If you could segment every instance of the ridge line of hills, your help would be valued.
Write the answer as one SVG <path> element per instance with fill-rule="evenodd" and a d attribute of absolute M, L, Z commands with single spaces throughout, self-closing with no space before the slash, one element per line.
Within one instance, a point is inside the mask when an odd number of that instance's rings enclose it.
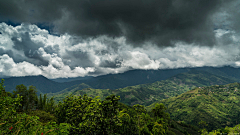
<path fill-rule="evenodd" d="M 67 81 L 58 82 L 45 78 L 47 77 L 41 76 L 33 76 L 19 77 L 15 77 L 5 78 L 5 87 L 6 91 L 10 91 L 14 90 L 16 85 L 23 84 L 27 86 L 28 86 L 32 85 L 37 87 L 39 93 L 54 93 L 59 92 L 67 88 L 84 83 L 84 84 L 88 85 L 92 88 L 97 89 L 116 89 L 123 88 L 129 86 L 139 85 L 142 84 L 153 83 L 157 81 L 165 80 L 169 78 L 178 74 L 187 72 L 192 71 L 204 71 L 220 76 L 226 77 L 226 78 L 234 80 L 235 82 L 240 81 L 240 72 L 239 68 L 235 68 L 228 66 L 224 66 L 226 67 L 210 67 L 188 68 L 173 69 L 155 70 L 134 70 L 119 74 L 112 74 L 95 77 L 86 77 L 85 79 L 81 78 L 79 79 L 81 80 Z"/>
<path fill-rule="evenodd" d="M 54 96 L 57 101 L 61 100 L 65 97 L 71 94 L 78 96 L 86 94 L 91 97 L 99 96 L 102 99 L 111 94 L 119 95 L 122 103 L 131 106 L 137 104 L 145 105 L 148 110 L 153 107 L 157 103 L 162 103 L 166 106 L 171 118 L 175 121 L 181 121 L 185 123 L 197 126 L 200 121 L 206 121 L 208 125 L 207 129 L 208 131 L 219 128 L 222 128 L 226 126 L 233 126 L 239 124 L 240 116 L 239 109 L 240 111 L 240 83 L 238 83 L 240 79 L 240 73 L 238 68 L 226 67 L 217 68 L 207 67 L 202 68 L 180 69 L 170 70 L 144 71 L 134 71 L 123 74 L 101 76 L 93 79 L 59 83 L 50 80 L 42 76 L 28 77 L 18 77 L 6 78 L 5 84 L 7 92 L 10 85 L 11 86 L 15 86 L 22 82 L 27 86 L 37 84 L 44 84 L 44 87 L 40 87 L 41 93 L 47 93 L 45 89 L 53 89 L 56 91 L 50 91 L 47 96 Z M 146 77 L 148 81 L 146 84 L 130 85 L 127 84 L 132 84 L 146 80 Z M 137 80 L 127 83 L 125 83 L 124 78 L 128 78 L 127 81 L 128 81 L 134 78 Z M 39 83 L 39 78 L 44 81 Z M 121 87 L 119 86 L 129 85 L 125 87 Z M 161 80 L 153 81 L 160 78 Z M 132 76 L 131 79 L 127 77 Z M 149 75 L 152 79 L 149 79 Z M 37 89 L 39 89 L 37 85 Z"/>
<path fill-rule="evenodd" d="M 154 83 L 143 84 L 116 89 L 95 89 L 90 86 L 83 83 L 78 85 L 75 85 L 62 91 L 55 93 L 48 93 L 48 97 L 54 96 L 56 101 L 61 101 L 63 98 L 72 94 L 77 96 L 86 94 L 92 97 L 99 96 L 101 100 L 102 99 L 103 99 L 107 96 L 112 94 L 117 95 L 121 97 L 121 102 L 125 104 L 130 105 L 139 104 L 147 106 L 155 102 L 184 93 L 196 87 L 198 87 L 214 85 L 218 84 L 219 85 L 231 83 L 236 82 L 236 80 L 233 80 L 225 77 L 219 76 L 209 73 L 205 71 L 197 71 L 193 70 L 188 72 L 178 74 L 169 78 L 169 79 L 154 82 Z"/>

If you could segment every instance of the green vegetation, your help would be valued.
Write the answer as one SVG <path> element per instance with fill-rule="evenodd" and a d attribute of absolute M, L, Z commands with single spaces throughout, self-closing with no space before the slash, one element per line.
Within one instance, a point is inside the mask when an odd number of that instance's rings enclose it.
<path fill-rule="evenodd" d="M 3 86 L 3 80 L 0 84 L 0 134 L 92 134 L 105 134 L 109 135 L 116 134 L 157 135 L 165 134 L 169 135 L 180 134 L 178 135 L 188 134 L 197 135 L 201 133 L 206 134 L 233 133 L 237 132 L 239 127 L 234 127 L 240 119 L 239 115 L 240 103 L 240 83 L 226 84 L 234 81 L 224 77 L 217 76 L 203 71 L 190 71 L 192 72 L 182 73 L 165 80 L 149 84 L 144 84 L 116 89 L 93 89 L 89 85 L 82 83 L 63 90 L 57 93 L 51 93 L 37 96 L 37 91 L 36 87 L 32 86 L 27 87 L 22 84 L 16 86 L 16 90 L 12 93 L 6 92 Z M 144 106 L 148 106 L 146 110 Z M 231 128 L 225 126 L 231 126 Z"/>
<path fill-rule="evenodd" d="M 237 125 L 233 127 L 228 127 L 227 125 L 227 127 L 215 130 L 212 131 L 208 133 L 206 130 L 203 134 L 210 135 L 219 135 L 223 134 L 238 135 L 240 132 L 240 124 Z"/>
<path fill-rule="evenodd" d="M 166 113 L 166 107 L 162 104 L 156 104 L 152 110 L 148 112 L 143 106 L 138 104 L 131 107 L 119 102 L 120 97 L 114 95 L 108 96 L 103 100 L 101 100 L 97 97 L 93 98 L 86 95 L 82 96 L 66 96 L 63 101 L 55 105 L 52 104 L 53 99 L 47 99 L 46 95 L 38 97 L 36 95 L 36 91 L 33 86 L 28 88 L 23 85 L 18 85 L 14 94 L 6 93 L 3 86 L 3 81 L 0 85 L 0 134 L 16 134 L 20 135 L 31 134 L 43 135 L 48 134 L 89 134 L 103 134 L 110 135 L 114 134 L 125 135 L 140 135 L 172 135 L 177 134 L 181 135 L 189 133 L 198 135 L 198 128 L 180 122 L 180 123 L 171 120 L 168 113 Z M 50 105 L 53 109 L 48 109 Z"/>
<path fill-rule="evenodd" d="M 224 85 L 219 85 L 204 87 L 199 87 L 178 96 L 166 99 L 159 102 L 167 106 L 167 112 L 171 112 L 170 115 L 173 120 L 180 121 L 185 121 L 186 123 L 198 126 L 200 121 L 206 121 L 207 127 L 205 127 L 208 131 L 219 128 L 222 128 L 226 126 L 233 126 L 239 124 L 240 116 L 239 118 L 240 112 L 240 84 L 238 83 L 234 83 L 230 84 Z M 152 108 L 155 105 L 153 104 L 149 106 L 146 108 L 148 109 Z"/>
<path fill-rule="evenodd" d="M 47 123 L 45 124 L 41 123 L 38 116 L 34 116 L 28 115 L 23 111 L 27 112 L 34 108 L 28 108 L 28 111 L 26 108 L 31 106 L 33 102 L 25 102 L 27 101 L 31 101 L 31 95 L 27 95 L 24 100 L 24 96 L 19 96 L 19 94 L 17 94 L 15 98 L 11 97 L 13 95 L 11 94 L 7 94 L 3 86 L 3 79 L 0 85 L 0 134 L 12 134 L 17 135 L 36 134 L 40 135 L 47 134 L 57 135 L 62 134 L 67 134 L 69 133 L 68 129 L 70 128 L 70 124 L 64 123 L 58 124 L 55 122 L 50 122 L 44 121 Z M 16 91 L 20 90 L 26 91 L 22 89 L 18 89 L 19 88 L 26 88 L 23 86 L 17 86 L 18 90 Z M 31 87 L 28 91 L 27 89 L 28 93 L 32 90 Z M 20 104 L 24 102 L 24 105 Z M 26 98 L 27 96 L 28 100 Z"/>
<path fill-rule="evenodd" d="M 223 67 L 210 67 L 188 68 L 169 69 L 153 70 L 136 70 L 128 71 L 123 73 L 115 74 L 110 74 L 96 77 L 70 78 L 65 78 L 60 79 L 62 83 L 58 83 L 59 81 L 55 82 L 50 80 L 43 76 L 35 76 L 15 77 L 5 78 L 5 86 L 6 91 L 12 92 L 15 88 L 15 86 L 22 84 L 26 86 L 30 86 L 31 85 L 35 86 L 38 90 L 38 94 L 53 93 L 59 92 L 63 90 L 72 86 L 84 83 L 92 88 L 97 89 L 117 89 L 141 84 L 154 83 L 154 82 L 168 79 L 181 73 L 190 72 L 196 72 L 203 73 L 205 71 L 217 76 L 223 76 L 228 83 L 239 82 L 240 80 L 240 73 L 239 68 L 235 68 L 228 66 Z M 210 80 L 209 85 L 214 85 Z M 227 81 L 231 78 L 231 82 Z M 60 80 L 58 79 L 52 79 L 55 80 Z M 188 79 L 191 80 L 191 78 Z"/>
<path fill-rule="evenodd" d="M 83 83 L 81 84 L 75 85 L 65 89 L 59 92 L 55 93 L 47 93 L 48 97 L 53 97 L 54 95 L 54 100 L 57 102 L 61 101 L 67 96 L 72 95 L 70 94 L 76 95 L 80 95 L 78 94 L 83 95 L 88 93 L 81 92 L 81 93 L 79 92 L 81 91 L 77 92 L 78 90 L 83 90 L 87 88 L 91 88 L 90 86 Z"/>
<path fill-rule="evenodd" d="M 75 95 L 77 96 L 86 94 L 91 97 L 99 96 L 102 101 L 106 96 L 113 94 L 121 97 L 121 102 L 125 104 L 130 105 L 139 104 L 147 106 L 151 104 L 159 101 L 165 99 L 181 94 L 190 90 L 196 87 L 208 86 L 218 84 L 226 84 L 234 82 L 235 81 L 227 78 L 214 75 L 207 72 L 201 71 L 190 71 L 192 72 L 183 73 L 179 74 L 168 79 L 167 80 L 159 81 L 149 84 L 144 84 L 122 88 L 117 89 L 113 90 L 109 89 L 93 89 L 89 86 L 85 84 L 76 85 L 62 91 L 58 93 L 51 93 L 47 95 L 53 96 L 55 97 L 55 101 L 61 101 L 67 96 L 72 95 L 70 94 Z M 81 89 L 84 88 L 85 86 L 85 89 Z"/>

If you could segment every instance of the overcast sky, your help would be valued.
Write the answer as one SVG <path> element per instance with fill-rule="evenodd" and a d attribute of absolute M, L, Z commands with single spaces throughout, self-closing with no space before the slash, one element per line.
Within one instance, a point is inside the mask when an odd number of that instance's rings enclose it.
<path fill-rule="evenodd" d="M 235 67 L 240 67 L 240 4 L 239 0 L 43 0 L 39 1 L 31 0 L 0 0 L 0 77 L 7 76 L 43 75 L 49 78 L 69 77 L 88 76 L 88 75 L 95 76 L 113 73 L 120 73 L 134 69 L 159 69 L 187 67 L 218 66 L 222 66 L 229 65 Z"/>

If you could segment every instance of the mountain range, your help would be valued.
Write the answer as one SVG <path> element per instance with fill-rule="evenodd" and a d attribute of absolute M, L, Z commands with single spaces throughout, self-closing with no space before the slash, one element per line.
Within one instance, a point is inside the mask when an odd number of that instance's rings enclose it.
<path fill-rule="evenodd" d="M 181 94 L 190 90 L 196 87 L 208 86 L 217 84 L 220 85 L 235 82 L 235 80 L 220 76 L 219 76 L 203 71 L 192 70 L 188 72 L 178 74 L 169 78 L 169 79 L 154 82 L 154 83 L 143 84 L 116 89 L 95 89 L 88 85 L 83 83 L 78 85 L 75 85 L 62 91 L 55 93 L 48 93 L 48 97 L 54 96 L 56 101 L 60 101 L 67 96 L 72 95 L 70 94 L 77 96 L 86 94 L 92 97 L 99 96 L 101 100 L 107 96 L 112 94 L 117 95 L 121 97 L 121 102 L 128 105 L 140 104 L 146 106 L 158 101 L 172 97 Z"/>
<path fill-rule="evenodd" d="M 59 92 L 67 88 L 71 87 L 75 85 L 79 85 L 83 83 L 95 89 L 116 89 L 142 84 L 153 83 L 157 81 L 165 80 L 169 78 L 178 74 L 196 70 L 197 71 L 205 71 L 215 75 L 222 76 L 237 82 L 240 80 L 240 72 L 239 68 L 230 67 L 229 65 L 224 67 L 210 67 L 188 68 L 171 69 L 157 70 L 134 70 L 119 74 L 112 74 L 95 77 L 82 77 L 65 79 L 63 78 L 53 79 L 49 79 L 43 76 L 33 76 L 17 77 L 13 77 L 5 78 L 5 87 L 6 91 L 13 91 L 17 85 L 22 84 L 28 86 L 32 85 L 37 87 L 39 93 L 54 93 Z"/>
<path fill-rule="evenodd" d="M 72 95 L 77 96 L 86 94 L 91 97 L 99 96 L 100 100 L 112 94 L 118 95 L 121 99 L 120 102 L 130 106 L 137 104 L 144 105 L 150 111 L 156 103 L 162 103 L 167 107 L 167 111 L 170 115 L 171 119 L 180 123 L 185 123 L 198 126 L 200 121 L 205 121 L 208 126 L 206 127 L 208 131 L 219 128 L 222 128 L 226 126 L 233 126 L 239 124 L 240 116 L 239 109 L 240 111 L 240 82 L 240 72 L 239 68 L 228 67 L 214 67 L 188 68 L 176 69 L 154 70 L 134 70 L 119 74 L 113 74 L 95 77 L 82 77 L 66 79 L 62 78 L 54 79 L 51 80 L 43 76 L 37 76 L 15 77 L 5 78 L 5 87 L 7 91 L 12 91 L 16 85 L 23 84 L 27 86 L 34 85 L 38 89 L 39 93 L 47 93 L 49 97 L 54 96 L 55 101 L 60 101 L 67 96 Z"/>

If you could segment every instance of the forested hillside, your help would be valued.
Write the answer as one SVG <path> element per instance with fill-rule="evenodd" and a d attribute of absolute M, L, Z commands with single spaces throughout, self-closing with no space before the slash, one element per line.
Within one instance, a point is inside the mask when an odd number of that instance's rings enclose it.
<path fill-rule="evenodd" d="M 240 124 L 237 125 L 233 127 L 230 127 L 226 126 L 225 128 L 217 129 L 214 130 L 210 132 L 207 132 L 207 131 L 203 129 L 202 134 L 209 135 L 216 135 L 223 134 L 238 135 L 240 132 Z"/>
<path fill-rule="evenodd" d="M 51 93 L 47 94 L 50 96 L 54 96 L 56 101 L 60 101 L 61 100 L 65 97 L 71 94 L 74 95 L 82 95 L 86 94 L 92 97 L 99 96 L 101 100 L 102 99 L 103 99 L 107 96 L 113 94 L 118 95 L 121 97 L 121 101 L 119 101 L 128 105 L 140 104 L 143 105 L 149 105 L 155 102 L 181 94 L 190 90 L 195 87 L 208 86 L 216 84 L 226 84 L 231 83 L 236 81 L 231 79 L 230 79 L 212 74 L 209 73 L 204 71 L 190 71 L 190 72 L 178 74 L 166 80 L 159 81 L 152 83 L 148 84 L 144 84 L 117 89 L 114 90 L 110 89 L 93 89 L 89 86 L 85 84 L 83 84 L 77 85 L 55 94 L 56 93 Z M 84 85 L 84 87 L 89 87 L 89 88 L 82 89 Z"/>
<path fill-rule="evenodd" d="M 199 128 L 184 123 L 172 121 L 163 104 L 156 104 L 154 108 L 150 111 L 148 111 L 141 105 L 128 106 L 119 102 L 120 97 L 113 95 L 108 96 L 103 100 L 98 99 L 97 97 L 93 98 L 86 95 L 82 96 L 71 96 L 65 97 L 63 101 L 54 105 L 53 98 L 47 100 L 46 95 L 37 97 L 36 88 L 32 86 L 28 88 L 23 85 L 16 86 L 16 90 L 14 93 L 6 92 L 3 85 L 3 82 L 0 83 L 0 104 L 1 102 L 0 111 L 0 134 L 24 135 L 29 134 L 49 135 L 70 134 L 76 134 L 89 135 L 100 134 L 111 135 L 115 134 L 122 135 L 166 135 L 177 135 L 191 134 L 198 135 Z"/>
<path fill-rule="evenodd" d="M 240 106 L 240 83 L 232 83 L 238 81 L 237 77 L 234 77 L 231 72 L 216 70 L 219 75 L 196 69 L 177 74 L 165 80 L 157 81 L 152 83 L 136 85 L 115 89 L 94 89 L 101 81 L 95 82 L 90 85 L 86 83 L 79 83 L 66 88 L 63 90 L 37 96 L 37 88 L 33 86 L 15 85 L 13 93 L 7 92 L 1 83 L 1 118 L 0 129 L 1 133 L 16 134 L 32 134 L 36 133 L 57 134 L 61 133 L 66 134 L 114 134 L 116 129 L 117 134 L 127 134 L 131 129 L 131 134 L 195 134 L 200 134 L 208 131 L 209 134 L 226 133 L 230 133 L 228 126 L 232 127 L 238 124 L 240 113 L 239 114 Z M 35 79 L 24 77 L 25 81 L 30 80 L 38 83 L 38 78 L 41 78 L 43 84 L 41 88 L 54 87 L 54 89 L 60 89 L 68 83 L 74 83 L 76 82 L 59 83 L 51 81 L 44 77 L 38 75 Z M 112 85 L 108 85 L 115 79 L 111 76 L 106 84 L 104 83 L 98 87 L 114 86 L 124 82 L 118 82 Z M 230 130 L 238 131 L 237 126 Z M 15 79 L 17 85 L 20 82 Z M 23 97 L 17 97 L 18 94 Z M 210 71 L 212 69 L 206 68 Z"/>
<path fill-rule="evenodd" d="M 50 80 L 43 76 L 28 76 L 24 77 L 16 77 L 6 78 L 5 81 L 5 87 L 6 91 L 11 92 L 14 90 L 17 85 L 24 84 L 25 86 L 29 86 L 33 85 L 34 86 L 38 89 L 38 93 L 54 93 L 62 90 L 69 87 L 69 84 L 67 83 L 58 83 Z M 71 87 L 71 84 L 70 85 Z"/>
<path fill-rule="evenodd" d="M 71 96 L 66 96 L 68 92 L 72 93 L 67 89 L 62 94 L 64 97 L 61 102 L 54 103 L 54 98 L 47 98 L 47 94 L 37 97 L 37 89 L 33 86 L 27 87 L 23 85 L 17 85 L 16 89 L 13 93 L 5 92 L 2 81 L 0 91 L 1 114 L 0 118 L 2 122 L 0 126 L 1 133 L 14 134 L 32 134 L 36 133 L 53 134 L 138 134 L 165 134 L 169 135 L 180 134 L 189 134 L 196 135 L 202 133 L 216 135 L 219 133 L 236 133 L 239 129 L 233 126 L 237 125 L 239 120 L 240 100 L 240 83 L 233 83 L 225 85 L 221 85 L 205 86 L 214 83 L 226 83 L 225 78 L 217 77 L 211 74 L 203 72 L 193 72 L 180 74 L 169 79 L 151 84 L 139 85 L 116 90 L 104 89 L 96 89 L 86 88 L 82 90 L 75 90 Z M 146 108 L 142 105 L 134 104 L 130 101 L 130 106 L 126 105 L 121 98 L 121 93 L 126 93 L 130 90 L 142 88 L 148 86 L 146 92 L 158 88 L 159 84 L 166 87 L 160 88 L 164 90 L 170 90 L 162 88 L 171 88 L 175 90 L 180 88 L 169 80 L 176 81 L 174 83 L 183 85 L 189 88 L 198 85 L 202 85 L 182 94 L 173 96 L 173 97 L 156 102 Z M 81 84 L 76 87 L 90 87 L 85 84 Z M 208 78 L 204 78 L 204 75 L 208 75 Z M 117 96 L 113 95 L 120 91 Z M 138 94 L 142 94 L 141 90 Z M 97 94 L 101 97 L 96 97 Z M 186 78 L 188 76 L 192 79 Z M 227 128 L 231 126 L 234 128 Z"/>
<path fill-rule="evenodd" d="M 43 93 L 56 93 L 73 86 L 78 85 L 83 83 L 95 89 L 116 89 L 123 88 L 129 86 L 144 84 L 153 83 L 157 81 L 165 80 L 182 73 L 193 72 L 197 72 L 206 71 L 214 75 L 224 77 L 228 79 L 235 80 L 231 82 L 238 82 L 240 79 L 240 75 L 239 68 L 235 68 L 227 66 L 223 67 L 210 67 L 188 68 L 170 69 L 148 70 L 134 70 L 123 73 L 106 75 L 95 77 L 88 76 L 84 77 L 64 79 L 65 78 L 52 79 L 56 81 L 53 81 L 43 76 L 33 76 L 19 77 L 15 77 L 5 78 L 5 90 L 11 92 L 15 89 L 16 85 L 24 84 L 26 86 L 35 85 L 38 90 L 38 94 Z"/>
<path fill-rule="evenodd" d="M 137 70 L 129 71 L 124 73 L 116 74 L 112 74 L 95 77 L 88 77 L 82 78 L 79 80 L 70 79 L 74 81 L 64 81 L 65 80 L 63 79 L 52 79 L 55 80 L 64 80 L 59 82 L 57 82 L 50 80 L 43 76 L 34 76 L 18 77 L 14 77 L 6 78 L 5 81 L 5 87 L 6 91 L 12 92 L 15 89 L 16 85 L 25 84 L 23 85 L 29 86 L 31 85 L 36 86 L 37 90 L 38 88 L 38 93 L 54 93 L 59 92 L 67 88 L 84 83 L 96 89 L 112 89 L 123 88 L 123 87 L 135 85 L 148 83 L 152 83 L 156 81 L 164 80 L 168 78 L 177 74 L 189 71 L 189 69 L 167 69 L 163 70 Z"/>
<path fill-rule="evenodd" d="M 210 131 L 211 130 L 219 128 L 223 128 L 226 126 L 233 126 L 239 124 L 240 116 L 240 83 L 232 83 L 225 85 L 219 85 L 204 87 L 200 87 L 174 97 L 160 101 L 162 103 L 167 106 L 167 112 L 169 112 L 172 119 L 179 121 L 183 121 L 189 124 L 196 125 L 201 121 L 205 121 L 208 125 L 206 128 Z M 148 109 L 154 107 L 154 103 L 148 107 Z"/>

